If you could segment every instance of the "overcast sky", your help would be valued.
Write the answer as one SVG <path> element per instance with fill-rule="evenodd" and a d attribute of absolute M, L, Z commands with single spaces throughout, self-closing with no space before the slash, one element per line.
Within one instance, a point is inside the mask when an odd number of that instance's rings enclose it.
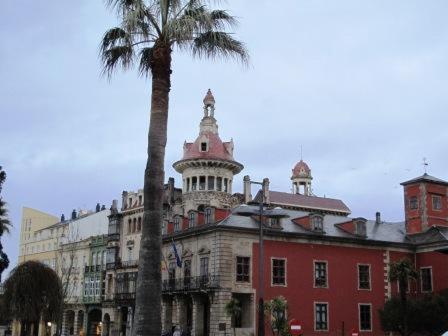
<path fill-rule="evenodd" d="M 165 177 L 173 176 L 180 187 L 180 177 L 170 165 L 181 157 L 183 142 L 195 140 L 202 115 L 202 100 L 208 88 L 212 88 L 216 101 L 216 112 L 221 138 L 235 141 L 235 158 L 246 167 L 235 179 L 234 191 L 242 191 L 242 177 L 247 174 L 258 180 L 269 176 L 272 190 L 291 191 L 291 169 L 300 158 L 301 145 L 304 159 L 312 169 L 314 194 L 321 196 L 340 198 L 350 207 L 354 216 L 373 218 L 376 211 L 381 211 L 384 220 L 393 221 L 403 220 L 403 197 L 400 182 L 423 174 L 422 157 L 428 158 L 430 175 L 447 180 L 448 113 L 448 1 L 378 1 L 324 1 L 312 0 L 268 1 L 231 0 L 220 4 L 240 19 L 237 36 L 246 43 L 252 59 L 248 68 L 233 63 L 192 60 L 190 56 L 175 51 L 174 56 Z M 54 1 L 5 0 L 0 11 L 0 163 L 9 175 L 3 191 L 15 229 L 11 235 L 4 238 L 6 251 L 15 265 L 17 259 L 22 206 L 27 206 L 59 216 L 64 213 L 68 216 L 73 208 L 94 209 L 96 202 L 110 206 L 112 199 L 120 199 L 122 190 L 135 190 L 142 187 L 146 153 L 151 82 L 138 77 L 136 72 L 118 73 L 110 82 L 100 76 L 98 46 L 104 31 L 116 24 L 116 19 L 101 0 Z"/>

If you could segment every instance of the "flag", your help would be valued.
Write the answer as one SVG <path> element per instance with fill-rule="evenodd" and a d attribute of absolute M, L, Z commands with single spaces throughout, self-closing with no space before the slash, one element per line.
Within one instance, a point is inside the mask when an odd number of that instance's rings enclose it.
<path fill-rule="evenodd" d="M 174 254 L 176 259 L 176 263 L 178 267 L 182 267 L 182 262 L 177 250 L 176 246 L 173 239 L 172 240 L 172 246 Z"/>

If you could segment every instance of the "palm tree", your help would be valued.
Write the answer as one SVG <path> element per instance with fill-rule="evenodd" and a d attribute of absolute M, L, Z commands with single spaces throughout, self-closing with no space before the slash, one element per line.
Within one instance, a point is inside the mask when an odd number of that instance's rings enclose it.
<path fill-rule="evenodd" d="M 37 261 L 28 261 L 21 264 L 12 270 L 9 278 L 5 281 L 4 288 L 4 300 L 6 308 L 10 317 L 18 320 L 21 324 L 21 335 L 30 335 L 32 330 L 31 326 L 34 325 L 34 334 L 37 335 L 38 325 L 42 318 L 44 322 L 51 321 L 57 321 L 61 313 L 62 301 L 63 302 L 61 281 L 56 273 L 49 267 Z"/>
<path fill-rule="evenodd" d="M 411 279 L 417 279 L 418 275 L 417 271 L 415 269 L 411 260 L 407 258 L 404 258 L 400 260 L 389 265 L 389 281 L 398 281 L 399 288 L 402 313 L 402 320 L 404 335 L 407 335 L 408 324 L 407 313 L 407 297 L 408 281 Z"/>
<path fill-rule="evenodd" d="M 10 231 L 11 223 L 8 218 L 8 211 L 6 207 L 6 203 L 0 195 L 0 284 L 1 282 L 1 275 L 4 270 L 8 268 L 9 264 L 9 260 L 7 255 L 3 251 L 3 247 L 1 243 L 1 238 L 4 233 L 9 233 Z M 1 192 L 3 183 L 6 179 L 6 174 L 0 165 L 0 194 Z"/>
<path fill-rule="evenodd" d="M 134 316 L 133 335 L 159 336 L 161 332 L 161 236 L 162 202 L 164 178 L 164 161 L 167 136 L 167 126 L 169 95 L 171 83 L 171 65 L 173 48 L 191 52 L 193 56 L 211 58 L 235 58 L 247 63 L 248 54 L 243 44 L 234 38 L 226 30 L 236 25 L 236 19 L 223 10 L 210 10 L 203 0 L 107 0 L 108 5 L 117 11 L 121 21 L 119 27 L 112 28 L 105 33 L 100 46 L 100 52 L 103 64 L 103 73 L 110 77 L 118 67 L 126 70 L 137 64 L 141 75 L 152 77 L 151 105 L 147 152 L 148 156 L 144 177 L 144 214 L 139 261 L 139 267 L 136 292 L 136 310 Z"/>

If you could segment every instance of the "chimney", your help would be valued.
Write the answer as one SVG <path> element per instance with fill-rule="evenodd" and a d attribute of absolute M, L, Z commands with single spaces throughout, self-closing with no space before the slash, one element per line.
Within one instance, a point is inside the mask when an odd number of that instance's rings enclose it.
<path fill-rule="evenodd" d="M 118 200 L 114 200 L 112 201 L 111 210 L 112 212 L 116 212 L 118 211 L 117 206 L 118 208 Z"/>
<path fill-rule="evenodd" d="M 246 204 L 252 201 L 251 188 L 250 178 L 249 175 L 245 175 L 243 179 L 244 197 L 244 203 L 246 203 Z"/>
<path fill-rule="evenodd" d="M 269 180 L 268 178 L 264 178 L 263 181 L 263 186 L 262 184 L 263 192 L 264 196 L 263 203 L 268 204 L 270 204 L 269 187 Z"/>
<path fill-rule="evenodd" d="M 96 212 L 99 212 L 100 210 L 100 205 L 98 202 L 96 205 Z"/>
<path fill-rule="evenodd" d="M 71 218 L 72 220 L 77 218 L 77 213 L 75 209 L 73 209 L 71 216 Z"/>
<path fill-rule="evenodd" d="M 65 222 L 65 216 L 63 213 L 60 218 L 60 222 Z"/>
<path fill-rule="evenodd" d="M 104 204 L 101 206 L 101 211 L 106 210 L 106 208 Z"/>
<path fill-rule="evenodd" d="M 377 224 L 381 224 L 382 223 L 381 219 L 381 215 L 380 212 L 376 212 L 376 219 L 375 223 Z"/>

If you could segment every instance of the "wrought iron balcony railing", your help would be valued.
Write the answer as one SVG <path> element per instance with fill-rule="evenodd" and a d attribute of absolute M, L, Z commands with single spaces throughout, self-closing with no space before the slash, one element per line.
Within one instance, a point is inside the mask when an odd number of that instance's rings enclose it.
<path fill-rule="evenodd" d="M 219 276 L 215 275 L 202 275 L 204 276 L 188 277 L 181 278 L 175 279 L 167 279 L 162 282 L 162 291 L 165 292 L 184 291 L 188 291 L 209 290 L 219 288 Z"/>

